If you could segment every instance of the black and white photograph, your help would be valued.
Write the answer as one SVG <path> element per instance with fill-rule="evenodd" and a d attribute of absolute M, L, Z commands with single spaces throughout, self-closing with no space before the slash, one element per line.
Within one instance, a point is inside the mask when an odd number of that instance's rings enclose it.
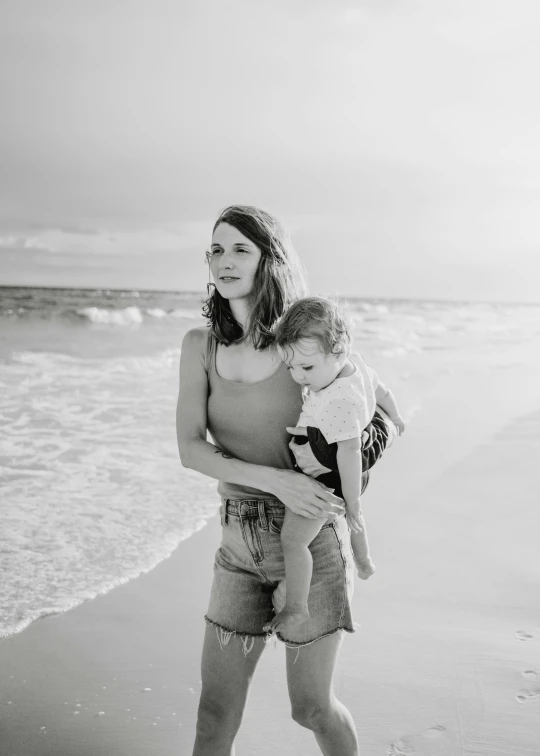
<path fill-rule="evenodd" d="M 531 0 L 0 0 L 0 756 L 537 756 L 540 752 L 540 117 L 540 5 Z"/>

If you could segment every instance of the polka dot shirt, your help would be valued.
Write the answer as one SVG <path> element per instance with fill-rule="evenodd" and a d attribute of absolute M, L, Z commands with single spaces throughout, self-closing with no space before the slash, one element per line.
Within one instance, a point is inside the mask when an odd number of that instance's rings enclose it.
<path fill-rule="evenodd" d="M 351 354 L 349 358 L 355 367 L 355 372 L 350 376 L 338 378 L 331 384 L 318 392 L 308 391 L 306 396 L 301 414 L 297 424 L 304 427 L 309 426 L 319 428 L 328 443 L 347 440 L 361 436 L 362 432 L 372 419 L 376 406 L 375 392 L 378 385 L 378 378 L 376 372 L 364 364 L 359 355 Z"/>

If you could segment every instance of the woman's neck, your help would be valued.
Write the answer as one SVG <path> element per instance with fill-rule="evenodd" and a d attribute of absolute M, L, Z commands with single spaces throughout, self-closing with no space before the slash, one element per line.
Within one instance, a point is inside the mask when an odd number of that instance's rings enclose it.
<path fill-rule="evenodd" d="M 229 304 L 232 315 L 242 328 L 245 329 L 248 322 L 250 311 L 250 301 L 246 298 L 242 298 L 240 299 L 235 299 L 229 300 Z"/>

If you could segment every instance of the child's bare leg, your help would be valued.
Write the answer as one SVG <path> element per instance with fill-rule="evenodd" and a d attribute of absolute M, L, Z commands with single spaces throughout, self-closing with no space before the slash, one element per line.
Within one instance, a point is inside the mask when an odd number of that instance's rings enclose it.
<path fill-rule="evenodd" d="M 273 632 L 279 631 L 285 634 L 290 630 L 300 625 L 308 619 L 308 597 L 312 574 L 312 557 L 308 547 L 319 532 L 326 519 L 310 519 L 295 514 L 287 509 L 281 534 L 281 540 L 284 556 L 286 584 L 286 600 L 285 607 L 262 629 Z"/>
<path fill-rule="evenodd" d="M 354 558 L 358 573 L 358 576 L 362 579 L 367 579 L 375 572 L 375 566 L 372 561 L 369 552 L 369 547 L 365 522 L 363 516 L 360 516 L 359 521 L 362 525 L 362 532 L 355 532 L 351 531 L 351 542 Z"/>

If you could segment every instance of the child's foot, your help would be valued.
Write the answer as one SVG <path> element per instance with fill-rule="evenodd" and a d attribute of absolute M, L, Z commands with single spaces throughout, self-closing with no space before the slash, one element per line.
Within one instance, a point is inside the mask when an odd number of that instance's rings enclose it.
<path fill-rule="evenodd" d="M 286 636 L 292 629 L 293 631 L 309 619 L 309 613 L 307 609 L 303 610 L 292 610 L 285 608 L 276 614 L 272 620 L 263 627 L 264 632 L 279 632 Z"/>
<path fill-rule="evenodd" d="M 376 568 L 372 561 L 370 557 L 366 557 L 355 561 L 357 568 L 359 577 L 364 580 L 368 579 L 374 573 Z"/>

